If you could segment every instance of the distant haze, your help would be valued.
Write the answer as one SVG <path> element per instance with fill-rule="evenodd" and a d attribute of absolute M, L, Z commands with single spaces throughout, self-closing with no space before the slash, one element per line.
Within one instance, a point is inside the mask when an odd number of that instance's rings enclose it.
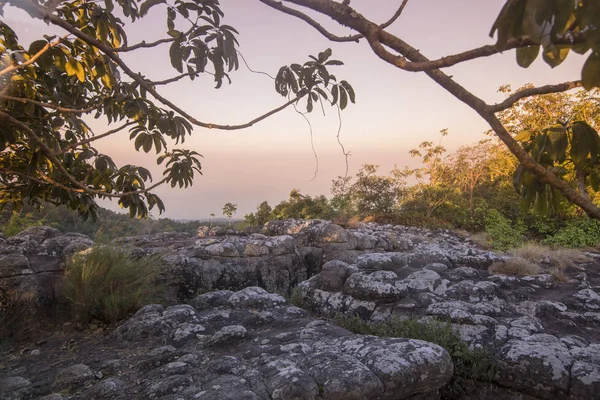
<path fill-rule="evenodd" d="M 422 73 L 410 73 L 399 70 L 378 59 L 366 43 L 331 43 L 304 22 L 270 9 L 257 1 L 221 0 L 226 22 L 240 31 L 240 50 L 252 68 L 274 74 L 284 64 L 306 62 L 307 56 L 332 47 L 334 58 L 342 60 L 346 65 L 335 68 L 334 73 L 339 79 L 346 79 L 353 85 L 357 94 L 357 104 L 349 106 L 342 114 L 341 140 L 350 153 L 350 174 L 354 174 L 364 163 L 380 164 L 382 173 L 387 173 L 393 166 L 416 165 L 407 152 L 425 140 L 438 141 L 440 129 L 448 128 L 449 134 L 442 143 L 450 150 L 479 140 L 488 127 L 472 110 L 446 92 Z M 332 180 L 345 173 L 345 160 L 337 141 L 338 118 L 335 108 L 325 108 L 325 118 L 318 107 L 309 117 L 313 131 L 312 139 L 318 158 L 318 172 L 313 180 L 317 166 L 311 147 L 310 130 L 304 119 L 290 108 L 247 130 L 227 132 L 196 128 L 183 145 L 203 154 L 203 176 L 197 178 L 192 188 L 181 190 L 164 187 L 157 191 L 167 205 L 167 212 L 161 216 L 179 219 L 206 219 L 211 212 L 220 217 L 222 207 L 227 201 L 238 205 L 237 218 L 255 210 L 259 203 L 267 199 L 272 206 L 287 198 L 291 188 L 300 189 L 303 194 L 328 195 Z M 503 0 L 469 1 L 414 0 L 409 2 L 402 16 L 389 30 L 417 48 L 430 59 L 495 42 L 489 35 L 490 28 L 503 4 Z M 160 92 L 202 121 L 233 124 L 246 122 L 281 104 L 284 100 L 274 91 L 273 82 L 265 76 L 251 73 L 243 65 L 232 75 L 233 83 L 215 91 L 211 75 L 162 88 Z M 466 63 L 445 70 L 461 84 L 489 103 L 503 99 L 496 89 L 505 83 L 516 88 L 528 82 L 540 85 L 578 79 L 584 59 L 573 52 L 562 65 L 553 70 L 539 59 L 527 70 L 516 65 L 514 50 L 501 55 Z M 141 71 L 150 78 L 163 79 L 176 75 L 168 60 L 168 45 L 125 57 L 135 71 Z M 98 148 L 113 156 L 117 163 L 134 163 L 151 167 L 154 176 L 159 179 L 160 170 L 154 167 L 156 156 L 136 153 L 126 131 L 119 136 L 105 141 Z M 26 14 L 8 7 L 4 21 L 17 30 L 25 46 L 49 28 L 41 21 L 32 21 Z M 157 27 L 166 27 L 164 12 L 155 7 L 149 16 L 127 28 L 130 43 L 157 38 Z M 382 0 L 378 1 L 352 0 L 351 5 L 373 21 L 383 22 L 390 17 L 402 1 Z M 314 16 L 333 31 L 343 34 L 350 33 L 327 18 Z M 90 122 L 97 134 L 107 129 L 102 120 Z M 116 202 L 101 204 L 118 210 Z"/>

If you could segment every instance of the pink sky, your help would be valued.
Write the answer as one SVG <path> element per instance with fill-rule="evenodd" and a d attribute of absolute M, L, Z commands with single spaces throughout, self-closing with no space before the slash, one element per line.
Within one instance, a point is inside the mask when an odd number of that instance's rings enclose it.
<path fill-rule="evenodd" d="M 335 69 L 335 75 L 350 82 L 357 93 L 357 104 L 349 106 L 342 114 L 342 141 L 350 153 L 350 174 L 355 173 L 364 163 L 379 164 L 382 172 L 388 172 L 393 166 L 416 165 L 407 152 L 425 140 L 438 140 L 440 129 L 448 128 L 449 134 L 443 142 L 449 150 L 478 141 L 488 126 L 474 112 L 446 92 L 422 73 L 410 73 L 399 70 L 378 59 L 366 43 L 331 43 L 304 22 L 273 10 L 257 1 L 245 0 L 221 0 L 225 22 L 239 30 L 240 50 L 253 69 L 275 74 L 281 65 L 306 62 L 308 54 L 315 54 L 329 47 L 333 49 L 333 56 L 346 64 Z M 293 187 L 306 194 L 329 194 L 331 181 L 345 172 L 344 158 L 336 139 L 338 120 L 335 108 L 326 109 L 326 117 L 317 109 L 309 116 L 313 129 L 313 139 L 319 162 L 317 177 L 313 179 L 316 167 L 308 126 L 302 117 L 290 108 L 249 129 L 230 132 L 196 128 L 183 145 L 203 154 L 203 176 L 197 178 L 193 187 L 186 190 L 162 188 L 157 191 L 168 207 L 164 217 L 193 219 L 207 217 L 211 212 L 220 215 L 223 203 L 230 202 L 238 205 L 237 217 L 254 210 L 261 201 L 267 200 L 273 205 L 286 198 Z M 495 42 L 487 35 L 505 0 L 465 1 L 411 0 L 400 19 L 388 30 L 417 48 L 427 57 L 434 58 Z M 164 87 L 159 91 L 201 121 L 228 124 L 243 123 L 281 104 L 284 100 L 275 92 L 273 82 L 265 76 L 251 73 L 243 66 L 232 74 L 233 83 L 214 90 L 211 76 Z M 517 66 L 513 50 L 504 54 L 470 62 L 447 69 L 458 82 L 489 103 L 503 99 L 496 89 L 503 84 L 510 84 L 515 88 L 529 82 L 538 85 L 562 82 L 579 78 L 584 58 L 572 52 L 563 64 L 553 70 L 539 59 L 527 70 Z M 150 78 L 163 79 L 176 75 L 168 60 L 168 44 L 156 49 L 140 51 L 126 58 L 132 67 Z M 99 149 L 113 156 L 118 164 L 133 163 L 149 167 L 157 179 L 161 171 L 154 167 L 156 156 L 136 153 L 126 131 L 98 145 Z M 167 29 L 163 11 L 157 5 L 146 18 L 126 28 L 130 43 L 158 38 Z M 49 28 L 42 22 L 32 20 L 24 13 L 10 8 L 5 11 L 5 21 L 17 31 L 23 44 L 27 44 Z M 401 0 L 352 0 L 351 5 L 368 18 L 378 22 L 386 21 L 400 4 Z M 335 32 L 345 35 L 349 31 L 316 14 L 316 19 Z M 91 126 L 100 134 L 107 127 L 94 120 Z M 114 202 L 102 205 L 115 209 L 118 205 Z"/>

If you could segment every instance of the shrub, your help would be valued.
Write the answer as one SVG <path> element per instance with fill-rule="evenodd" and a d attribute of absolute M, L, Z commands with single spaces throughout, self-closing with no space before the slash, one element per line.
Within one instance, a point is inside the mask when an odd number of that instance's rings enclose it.
<path fill-rule="evenodd" d="M 518 220 L 514 225 L 501 213 L 495 210 L 491 210 L 486 217 L 485 222 L 485 230 L 489 237 L 494 249 L 502 251 L 519 246 L 522 242 L 522 238 L 525 232 L 525 228 L 522 222 Z"/>
<path fill-rule="evenodd" d="M 485 350 L 472 349 L 463 341 L 453 329 L 450 323 L 433 319 L 421 320 L 415 318 L 401 319 L 396 317 L 387 322 L 375 323 L 368 323 L 357 317 L 335 316 L 334 322 L 350 331 L 361 334 L 388 337 L 397 337 L 423 340 L 439 345 L 448 351 L 454 364 L 454 373 L 451 379 L 441 390 L 441 398 L 448 400 L 461 399 L 475 395 L 477 383 L 484 382 L 489 383 L 494 373 L 494 367 L 490 356 Z"/>
<path fill-rule="evenodd" d="M 97 246 L 75 255 L 67 261 L 64 278 L 65 293 L 72 306 L 74 316 L 82 322 L 88 322 L 93 319 L 97 319 L 109 323 L 115 322 L 124 318 L 143 305 L 158 301 L 162 288 L 157 281 L 158 276 L 164 266 L 159 255 L 134 259 L 129 250 L 108 246 Z"/>
<path fill-rule="evenodd" d="M 600 221 L 584 217 L 586 218 L 579 218 L 569 221 L 564 228 L 559 230 L 556 234 L 545 239 L 543 243 L 553 247 L 558 247 L 577 248 L 597 246 L 600 241 Z"/>
<path fill-rule="evenodd" d="M 1 228 L 2 233 L 7 237 L 13 236 L 33 226 L 40 226 L 44 224 L 44 220 L 37 220 L 32 213 L 21 214 L 14 211 L 11 216 L 5 224 Z"/>

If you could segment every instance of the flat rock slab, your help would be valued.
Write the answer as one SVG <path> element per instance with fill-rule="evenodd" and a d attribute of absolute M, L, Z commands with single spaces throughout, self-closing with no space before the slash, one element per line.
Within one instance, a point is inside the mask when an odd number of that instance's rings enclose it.
<path fill-rule="evenodd" d="M 0 370 L 0 398 L 21 399 L 40 398 L 55 399 L 294 399 L 398 399 L 436 397 L 438 389 L 451 378 L 453 367 L 449 354 L 439 346 L 419 340 L 386 338 L 357 335 L 325 321 L 312 318 L 304 311 L 287 303 L 285 299 L 257 287 L 251 287 L 237 292 L 219 291 L 198 296 L 189 303 L 165 308 L 159 305 L 146 306 L 116 328 L 100 336 L 77 338 L 62 337 L 58 340 L 49 340 L 33 351 L 18 351 L 3 356 L 4 368 Z M 588 371 L 582 366 L 582 376 Z"/>

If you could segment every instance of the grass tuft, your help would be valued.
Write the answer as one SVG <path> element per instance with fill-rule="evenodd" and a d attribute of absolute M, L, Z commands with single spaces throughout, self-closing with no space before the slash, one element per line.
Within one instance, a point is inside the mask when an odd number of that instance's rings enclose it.
<path fill-rule="evenodd" d="M 10 289 L 7 283 L 0 280 L 0 343 L 18 334 L 27 328 L 30 312 L 33 310 L 36 299 L 36 295 L 30 292 L 26 292 Z"/>
<path fill-rule="evenodd" d="M 542 272 L 541 266 L 536 263 L 520 257 L 516 257 L 500 262 L 495 262 L 491 265 L 488 268 L 489 273 L 495 275 L 499 274 L 506 275 L 511 275 L 520 277 L 534 275 L 538 274 Z"/>
<path fill-rule="evenodd" d="M 94 319 L 108 323 L 112 323 L 123 319 L 143 305 L 159 301 L 159 296 L 163 288 L 156 279 L 165 266 L 158 255 L 133 259 L 129 250 L 110 246 L 98 246 L 72 256 L 67 262 L 64 278 L 64 285 L 66 297 L 70 301 L 74 315 L 79 321 L 86 323 Z"/>

